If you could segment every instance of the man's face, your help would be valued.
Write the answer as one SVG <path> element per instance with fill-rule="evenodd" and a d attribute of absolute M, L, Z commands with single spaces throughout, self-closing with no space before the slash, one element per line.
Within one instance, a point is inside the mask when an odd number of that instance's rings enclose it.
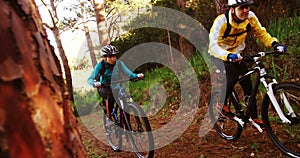
<path fill-rule="evenodd" d="M 241 6 L 237 6 L 239 7 L 232 8 L 238 18 L 238 19 L 242 20 L 242 21 L 247 19 L 249 14 L 250 8 L 250 6 L 248 5 L 243 5 Z"/>

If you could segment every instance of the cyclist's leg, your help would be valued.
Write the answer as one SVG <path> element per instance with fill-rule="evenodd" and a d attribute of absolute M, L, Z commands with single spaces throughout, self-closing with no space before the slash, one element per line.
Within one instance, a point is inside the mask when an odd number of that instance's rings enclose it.
<path fill-rule="evenodd" d="M 248 102 L 249 102 L 252 91 L 253 85 L 252 87 L 252 83 L 250 77 L 251 76 L 246 76 L 243 80 L 239 81 L 239 83 L 241 86 L 243 90 L 244 94 L 244 99 L 247 106 L 249 105 Z M 251 113 L 250 115 L 252 119 L 257 119 L 258 117 L 257 113 L 257 109 L 256 98 L 254 98 L 253 102 L 254 102 L 252 106 Z M 239 69 L 239 74 L 241 75 L 245 74 L 248 70 L 247 66 L 245 65 L 247 64 L 241 63 Z"/>
<path fill-rule="evenodd" d="M 227 102 L 226 101 L 232 92 L 234 91 L 234 87 L 238 81 L 239 72 L 238 71 L 238 65 L 240 64 L 236 63 L 225 62 L 226 78 L 226 88 L 223 87 L 223 90 L 225 90 L 225 96 L 226 100 L 225 99 L 224 105 L 227 105 Z"/>
<path fill-rule="evenodd" d="M 106 114 L 108 118 L 111 118 L 111 115 L 110 115 L 114 106 L 113 105 L 114 103 L 112 94 L 111 89 L 112 88 L 104 87 L 102 88 L 100 88 L 98 92 L 99 92 L 99 93 L 102 98 L 104 107 L 105 107 L 104 109 L 104 113 Z"/>
<path fill-rule="evenodd" d="M 211 61 L 216 67 L 219 72 L 219 75 L 215 78 L 213 79 L 218 80 L 222 81 L 221 82 L 221 92 L 226 95 L 225 96 L 220 98 L 220 102 L 226 104 L 226 102 L 225 98 L 229 98 L 228 97 L 233 90 L 234 86 L 237 82 L 238 78 L 238 72 L 235 65 L 237 64 L 229 62 L 224 62 L 224 61 L 215 57 L 211 56 Z M 225 75 L 226 77 L 226 82 L 223 81 Z M 221 77 L 222 79 L 219 78 Z"/>
<path fill-rule="evenodd" d="M 107 97 L 108 107 L 110 114 L 112 113 L 114 106 L 114 100 L 111 88 L 106 88 L 105 91 L 105 93 Z M 111 118 L 113 116 L 110 116 L 110 120 Z"/>
<path fill-rule="evenodd" d="M 226 89 L 226 93 L 225 97 L 228 98 L 229 94 L 230 95 L 234 89 L 234 87 L 238 81 L 239 73 L 239 63 L 233 63 L 227 62 L 225 63 L 226 77 L 226 81 L 227 85 Z"/>

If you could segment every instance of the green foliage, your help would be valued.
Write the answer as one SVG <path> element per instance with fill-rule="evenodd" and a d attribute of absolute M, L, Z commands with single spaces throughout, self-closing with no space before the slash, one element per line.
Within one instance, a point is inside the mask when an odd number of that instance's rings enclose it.
<path fill-rule="evenodd" d="M 197 75 L 198 79 L 202 81 L 204 79 L 209 75 L 208 65 L 206 64 L 209 64 L 205 62 L 204 57 L 199 53 L 201 52 L 196 51 L 195 55 L 190 59 L 190 62 L 191 64 L 194 68 Z M 208 58 L 207 56 L 206 58 Z"/>
<path fill-rule="evenodd" d="M 95 107 L 99 102 L 100 96 L 99 98 L 98 92 L 97 94 L 95 90 L 92 90 L 83 92 L 74 91 L 74 99 L 75 101 L 73 107 L 74 105 L 74 112 L 75 116 L 81 116 L 89 114 L 93 111 Z"/>
<path fill-rule="evenodd" d="M 144 92 L 148 92 L 151 87 L 152 86 L 156 84 L 160 84 L 164 86 L 166 91 L 166 93 L 173 93 L 177 91 L 180 87 L 178 87 L 179 83 L 178 79 L 172 71 L 166 67 L 156 67 L 158 68 L 154 68 L 150 71 L 144 72 L 145 76 L 146 76 L 144 80 L 137 82 L 131 83 L 130 86 L 130 91 L 132 95 L 134 101 L 140 104 L 144 105 L 148 105 L 148 104 L 151 100 L 149 99 L 151 99 L 148 93 Z M 173 103 L 175 102 L 169 102 L 167 101 L 168 104 Z M 170 97 L 168 101 L 171 101 Z"/>
<path fill-rule="evenodd" d="M 177 10 L 182 12 L 190 16 L 201 23 L 205 28 L 209 31 L 212 24 L 217 15 L 215 7 L 215 2 L 212 0 L 192 0 L 186 1 L 164 0 L 157 0 L 152 2 L 154 6 L 161 6 Z M 256 0 L 255 5 L 250 8 L 256 13 L 259 18 L 264 26 L 268 25 L 271 18 L 276 16 L 276 19 L 282 18 L 286 15 L 290 16 L 295 15 L 299 15 L 299 0 L 291 0 L 289 3 L 284 0 L 278 0 L 274 1 L 270 0 L 262 1 Z M 127 28 L 126 30 L 130 30 L 128 34 L 122 36 L 113 42 L 121 51 L 121 52 L 125 52 L 129 49 L 133 47 L 142 43 L 152 42 L 156 42 L 168 44 L 167 30 L 164 30 L 156 28 L 144 28 L 135 30 L 131 30 Z M 178 39 L 182 38 L 177 34 L 171 32 L 170 36 L 171 42 L 172 47 L 178 50 L 183 51 L 182 53 L 188 57 L 193 56 L 195 51 L 190 49 L 186 50 L 185 48 L 192 48 L 191 43 L 185 40 L 181 41 Z M 144 19 L 151 16 L 155 16 L 148 13 L 144 14 L 146 15 L 141 15 L 140 18 Z M 140 20 L 138 19 L 134 19 L 128 23 L 128 27 L 132 23 Z M 255 41 L 253 41 L 254 44 L 250 45 L 252 50 L 254 48 Z M 179 46 L 182 44 L 183 50 L 181 50 Z"/>
<path fill-rule="evenodd" d="M 134 101 L 140 104 L 144 105 L 148 105 L 148 104 L 151 100 L 149 99 L 151 99 L 148 93 L 147 93 L 151 87 L 152 86 L 156 84 L 161 84 L 165 89 L 167 94 L 168 94 L 166 102 L 164 106 L 166 108 L 170 108 L 167 106 L 171 105 L 176 106 L 180 100 L 180 87 L 179 81 L 175 74 L 171 70 L 166 67 L 162 66 L 158 67 L 156 67 L 144 73 L 146 77 L 143 81 L 135 82 L 130 84 L 130 91 L 132 95 Z M 206 78 L 209 74 L 207 65 L 200 53 L 195 53 L 195 55 L 191 58 L 190 62 L 194 69 L 198 78 L 199 79 L 203 81 L 202 79 Z"/>
<path fill-rule="evenodd" d="M 76 61 L 74 62 L 74 66 L 70 67 L 72 71 L 73 70 L 81 70 L 91 68 L 91 66 L 88 59 L 86 57 L 82 57 L 84 58 L 78 59 L 76 57 Z"/>
<path fill-rule="evenodd" d="M 295 16 L 293 17 L 289 17 L 276 20 L 276 19 L 272 20 L 269 25 L 267 29 L 272 35 L 278 38 L 280 42 L 288 47 L 288 50 L 286 55 L 282 55 L 278 57 L 274 57 L 268 58 L 269 63 L 273 63 L 271 65 L 272 72 L 275 77 L 280 81 L 280 79 L 284 81 L 285 80 L 289 80 L 299 76 L 294 75 L 298 69 L 300 65 L 300 42 L 299 44 L 300 38 L 300 18 L 299 16 Z"/>

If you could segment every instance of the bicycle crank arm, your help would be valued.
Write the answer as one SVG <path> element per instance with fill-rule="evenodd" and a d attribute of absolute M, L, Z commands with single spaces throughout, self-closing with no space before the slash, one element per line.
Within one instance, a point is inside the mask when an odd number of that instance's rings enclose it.
<path fill-rule="evenodd" d="M 245 123 L 241 118 L 239 118 L 235 116 L 232 118 L 239 123 L 243 128 Z"/>
<path fill-rule="evenodd" d="M 257 127 L 257 129 L 261 134 L 263 132 L 262 128 L 250 118 L 249 119 L 249 120 L 256 129 Z"/>

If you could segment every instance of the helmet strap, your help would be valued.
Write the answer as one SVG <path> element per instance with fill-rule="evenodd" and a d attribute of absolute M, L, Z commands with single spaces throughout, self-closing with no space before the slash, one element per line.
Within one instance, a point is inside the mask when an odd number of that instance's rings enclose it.
<path fill-rule="evenodd" d="M 236 14 L 235 9 L 237 7 L 232 7 L 233 9 L 233 14 L 232 12 L 233 17 L 232 15 L 234 21 L 239 24 L 240 22 L 241 24 L 244 20 L 239 19 Z"/>

